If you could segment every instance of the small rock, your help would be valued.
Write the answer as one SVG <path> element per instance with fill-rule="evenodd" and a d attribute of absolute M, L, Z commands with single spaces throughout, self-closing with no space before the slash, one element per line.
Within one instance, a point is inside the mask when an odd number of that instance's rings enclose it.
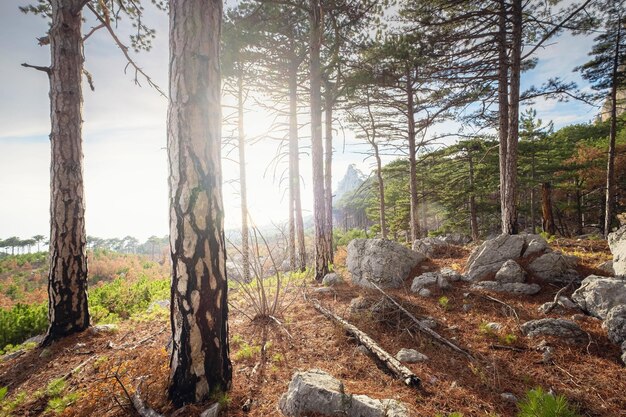
<path fill-rule="evenodd" d="M 546 318 L 542 319 L 529 321 L 520 326 L 520 330 L 528 337 L 547 336 L 552 336 L 564 339 L 564 341 L 578 343 L 587 340 L 585 332 L 581 329 L 579 325 L 572 321 L 558 318 Z"/>
<path fill-rule="evenodd" d="M 218 417 L 219 413 L 221 409 L 220 403 L 215 403 L 207 409 L 200 414 L 200 417 Z"/>
<path fill-rule="evenodd" d="M 327 294 L 334 293 L 334 290 L 330 287 L 319 287 L 314 290 L 315 293 L 320 294 Z"/>
<path fill-rule="evenodd" d="M 471 310 L 472 306 L 472 304 L 463 304 L 462 306 L 462 310 L 467 313 L 468 312 Z"/>
<path fill-rule="evenodd" d="M 495 276 L 495 281 L 502 283 L 520 283 L 524 282 L 526 277 L 526 273 L 518 263 L 513 260 L 507 260 L 497 272 Z"/>
<path fill-rule="evenodd" d="M 472 285 L 472 288 L 477 289 L 481 289 L 489 291 L 501 292 L 520 295 L 532 295 L 536 294 L 542 290 L 540 286 L 536 284 L 516 283 L 502 283 L 494 281 L 481 281 L 483 282 L 478 282 Z"/>
<path fill-rule="evenodd" d="M 460 281 L 462 278 L 461 274 L 451 268 L 444 268 L 439 271 L 440 276 L 441 276 L 447 279 L 448 281 L 453 282 Z"/>
<path fill-rule="evenodd" d="M 611 309 L 607 315 L 602 325 L 607 331 L 608 337 L 611 342 L 619 345 L 626 342 L 626 305 L 620 305 Z"/>
<path fill-rule="evenodd" d="M 571 319 L 577 321 L 584 321 L 586 318 L 587 317 L 583 314 L 582 314 L 578 313 L 580 314 L 575 314 L 571 316 Z"/>
<path fill-rule="evenodd" d="M 485 324 L 485 327 L 493 331 L 498 331 L 502 329 L 503 328 L 502 324 L 495 322 L 490 322 Z"/>
<path fill-rule="evenodd" d="M 93 335 L 96 335 L 106 333 L 113 333 L 117 331 L 118 330 L 118 326 L 114 324 L 105 324 L 101 325 L 97 325 L 90 327 L 88 331 Z"/>
<path fill-rule="evenodd" d="M 170 300 L 156 300 L 158 301 L 153 301 L 148 307 L 147 312 L 152 312 L 158 309 L 169 309 L 170 307 Z"/>
<path fill-rule="evenodd" d="M 426 317 L 426 318 L 419 320 L 420 324 L 427 328 L 433 329 L 437 327 L 437 322 L 434 318 L 430 317 Z"/>
<path fill-rule="evenodd" d="M 360 346 L 357 346 L 356 350 L 360 353 L 364 355 L 369 355 L 370 353 L 368 349 L 363 345 L 358 345 Z"/>
<path fill-rule="evenodd" d="M 411 292 L 419 292 L 423 288 L 427 286 L 432 285 L 438 282 L 439 276 L 436 272 L 427 272 L 414 278 L 411 286 Z"/>
<path fill-rule="evenodd" d="M 51 356 L 52 354 L 52 353 L 51 349 L 47 348 L 43 348 L 39 355 L 40 358 L 47 358 Z"/>
<path fill-rule="evenodd" d="M 373 303 L 369 300 L 363 297 L 355 297 L 357 298 L 353 298 L 350 302 L 350 313 L 355 314 L 363 311 L 369 309 L 372 304 Z"/>
<path fill-rule="evenodd" d="M 595 267 L 603 271 L 608 273 L 613 276 L 615 275 L 615 271 L 613 267 L 613 261 L 609 260 L 598 265 Z"/>
<path fill-rule="evenodd" d="M 343 281 L 339 275 L 335 273 L 329 273 L 324 276 L 322 283 L 325 286 L 332 286 L 337 285 L 343 282 Z"/>
<path fill-rule="evenodd" d="M 423 288 L 418 291 L 418 295 L 422 297 L 427 298 L 431 296 L 431 292 L 430 290 L 426 288 Z"/>
<path fill-rule="evenodd" d="M 440 289 L 449 289 L 451 286 L 447 279 L 444 277 L 440 275 L 438 276 L 437 285 L 438 285 Z"/>
<path fill-rule="evenodd" d="M 517 403 L 518 401 L 517 397 L 514 394 L 507 392 L 499 394 L 501 395 L 499 396 L 504 400 L 511 403 Z"/>
<path fill-rule="evenodd" d="M 296 372 L 292 378 L 286 393 L 280 397 L 278 408 L 287 417 L 298 417 L 303 415 L 316 414 L 328 416 L 366 417 L 408 417 L 408 408 L 402 403 L 395 400 L 381 400 L 373 399 L 364 395 L 351 395 L 346 393 L 342 383 L 324 371 L 315 369 L 304 372 Z"/>
<path fill-rule="evenodd" d="M 413 363 L 422 362 L 428 360 L 427 356 L 413 349 L 402 348 L 396 355 L 396 359 L 401 362 L 408 363 Z"/>
<path fill-rule="evenodd" d="M 41 334 L 41 335 L 34 336 L 24 341 L 23 344 L 34 343 L 38 344 L 38 345 L 42 343 L 45 337 L 45 334 Z"/>

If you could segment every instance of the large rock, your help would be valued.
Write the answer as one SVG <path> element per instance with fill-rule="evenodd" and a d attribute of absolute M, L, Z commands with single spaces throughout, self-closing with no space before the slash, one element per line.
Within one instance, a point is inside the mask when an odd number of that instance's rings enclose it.
<path fill-rule="evenodd" d="M 542 319 L 529 321 L 519 326 L 522 333 L 529 337 L 546 336 L 551 336 L 561 338 L 568 342 L 580 343 L 587 340 L 585 332 L 581 329 L 579 325 L 572 321 L 558 318 L 546 318 Z"/>
<path fill-rule="evenodd" d="M 532 236 L 528 242 L 528 245 L 526 249 L 523 254 L 523 257 L 526 258 L 534 255 L 538 255 L 552 251 L 545 239 L 539 235 L 530 235 Z"/>
<path fill-rule="evenodd" d="M 524 282 L 526 277 L 526 273 L 518 263 L 513 260 L 507 260 L 498 271 L 495 276 L 495 281 L 502 283 L 520 283 Z"/>
<path fill-rule="evenodd" d="M 608 243 L 613 256 L 613 269 L 616 276 L 622 277 L 626 277 L 626 226 L 623 226 L 614 233 L 609 234 L 608 239 Z"/>
<path fill-rule="evenodd" d="M 614 343 L 620 345 L 626 341 L 626 305 L 620 305 L 611 309 L 608 313 L 602 325 L 607 331 L 609 340 Z"/>
<path fill-rule="evenodd" d="M 497 272 L 507 260 L 513 260 L 521 258 L 531 241 L 543 239 L 537 235 L 511 235 L 503 234 L 492 239 L 487 240 L 473 251 L 469 258 L 467 263 L 466 274 L 467 279 L 471 281 L 477 281 L 484 278 L 490 274 Z"/>
<path fill-rule="evenodd" d="M 322 284 L 326 286 L 332 286 L 340 284 L 344 281 L 342 279 L 338 274 L 334 273 L 329 273 L 324 276 L 324 277 L 322 281 Z"/>
<path fill-rule="evenodd" d="M 427 238 L 418 239 L 413 242 L 412 247 L 413 250 L 421 253 L 431 258 L 436 257 L 437 254 L 443 251 L 449 247 L 449 244 L 445 242 L 442 238 L 438 237 L 425 237 Z"/>
<path fill-rule="evenodd" d="M 541 289 L 540 285 L 535 284 L 517 283 L 519 282 L 511 283 L 503 283 L 495 281 L 481 281 L 483 282 L 478 282 L 472 285 L 472 289 L 480 289 L 488 291 L 498 292 L 511 294 L 518 295 L 533 295 L 539 293 Z"/>
<path fill-rule="evenodd" d="M 347 247 L 347 265 L 353 283 L 365 287 L 372 287 L 372 282 L 381 287 L 387 287 L 396 288 L 401 286 L 413 268 L 426 259 L 425 255 L 411 250 L 395 242 L 384 239 L 353 239 Z"/>
<path fill-rule="evenodd" d="M 626 304 L 626 280 L 616 278 L 604 277 L 594 275 L 590 275 L 582 281 L 581 286 L 572 294 L 572 300 L 577 303 L 580 308 L 592 315 L 601 319 L 605 318 L 610 310 L 616 306 Z"/>
<path fill-rule="evenodd" d="M 346 393 L 342 383 L 324 371 L 314 369 L 306 372 L 296 372 L 292 378 L 286 393 L 282 395 L 279 401 L 279 410 L 287 417 L 299 417 L 315 413 L 324 416 L 373 417 L 409 417 L 407 406 L 395 400 L 381 400 L 373 399 L 364 395 L 351 395 Z"/>
<path fill-rule="evenodd" d="M 548 282 L 553 282 L 557 283 L 568 282 L 573 279 L 578 279 L 579 275 L 574 268 L 578 259 L 571 257 L 558 252 L 550 252 L 542 255 L 529 264 L 528 269 L 538 277 Z"/>
<path fill-rule="evenodd" d="M 470 236 L 459 233 L 451 233 L 440 237 L 441 240 L 446 243 L 452 245 L 463 246 L 471 242 L 473 240 Z"/>

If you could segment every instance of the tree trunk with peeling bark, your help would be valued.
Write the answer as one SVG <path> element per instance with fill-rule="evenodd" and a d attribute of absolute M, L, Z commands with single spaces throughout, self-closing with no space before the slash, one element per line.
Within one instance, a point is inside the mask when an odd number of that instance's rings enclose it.
<path fill-rule="evenodd" d="M 49 34 L 51 50 L 51 67 L 48 73 L 50 78 L 51 120 L 51 191 L 50 212 L 51 218 L 50 241 L 50 264 L 48 285 L 49 303 L 49 325 L 44 344 L 48 344 L 60 338 L 85 329 L 90 325 L 87 298 L 87 270 L 82 140 L 82 99 L 81 80 L 84 59 L 82 52 L 81 14 L 82 2 L 77 0 L 51 0 L 52 23 Z"/>
<path fill-rule="evenodd" d="M 332 209 L 333 205 L 332 182 L 333 137 L 333 100 L 334 90 L 331 82 L 327 82 L 325 91 L 326 95 L 325 100 L 325 152 L 324 175 L 325 201 L 325 210 L 326 218 L 325 225 L 326 241 L 329 246 L 327 250 L 328 252 L 329 262 L 333 262 L 334 255 L 332 245 L 333 223 L 333 214 Z"/>
<path fill-rule="evenodd" d="M 410 69 L 407 69 L 406 74 L 407 115 L 408 121 L 408 141 L 409 163 L 409 177 L 410 199 L 410 225 L 411 241 L 417 240 L 420 236 L 420 231 L 418 205 L 417 180 L 417 166 L 416 155 L 417 151 L 414 112 L 414 94 L 411 73 Z"/>
<path fill-rule="evenodd" d="M 498 38 L 498 60 L 499 64 L 498 73 L 498 105 L 499 109 L 498 113 L 499 125 L 498 131 L 499 147 L 500 200 L 501 206 L 502 233 L 507 233 L 505 229 L 506 220 L 504 208 L 506 204 L 505 196 L 505 192 L 507 185 L 506 177 L 507 173 L 506 164 L 507 147 L 508 143 L 509 117 L 508 113 L 509 109 L 508 102 L 508 69 L 509 71 L 507 48 L 507 13 L 505 0 L 499 0 L 499 16 L 498 25 L 499 29 Z"/>
<path fill-rule="evenodd" d="M 212 394 L 230 389 L 232 368 L 229 356 L 227 316 L 228 312 L 223 221 L 222 181 L 220 155 L 221 142 L 220 71 L 219 61 L 222 2 L 218 0 L 177 0 L 170 2 L 170 101 L 168 113 L 168 152 L 170 175 L 170 236 L 172 267 L 171 310 L 172 346 L 169 397 L 175 405 L 206 401 Z"/>
<path fill-rule="evenodd" d="M 329 244 L 326 232 L 326 215 L 324 181 L 324 162 L 322 134 L 321 80 L 321 71 L 320 52 L 322 40 L 322 8 L 320 0 L 310 0 L 310 38 L 309 42 L 310 54 L 310 98 L 311 120 L 311 138 L 312 144 L 311 148 L 314 202 L 315 256 L 315 279 L 320 282 L 328 272 L 330 261 L 328 251 Z"/>

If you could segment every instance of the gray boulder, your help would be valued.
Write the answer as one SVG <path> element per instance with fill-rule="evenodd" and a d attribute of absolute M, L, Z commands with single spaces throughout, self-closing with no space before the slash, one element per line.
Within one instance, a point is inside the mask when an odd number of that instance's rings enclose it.
<path fill-rule="evenodd" d="M 620 305 L 611 309 L 608 313 L 602 325 L 607 331 L 609 340 L 614 343 L 620 345 L 626 341 L 626 305 Z"/>
<path fill-rule="evenodd" d="M 540 285 L 535 284 L 517 283 L 502 283 L 495 281 L 481 281 L 483 282 L 478 282 L 472 285 L 472 289 L 480 289 L 490 291 L 513 294 L 518 295 L 533 295 L 539 293 L 541 289 Z"/>
<path fill-rule="evenodd" d="M 526 277 L 526 273 L 518 263 L 513 260 L 507 260 L 501 267 L 498 271 L 495 276 L 495 281 L 502 283 L 520 283 L 524 282 Z"/>
<path fill-rule="evenodd" d="M 325 286 L 333 286 L 339 284 L 343 282 L 342 278 L 337 274 L 335 273 L 329 273 L 324 276 L 322 283 Z"/>
<path fill-rule="evenodd" d="M 396 288 L 401 286 L 413 268 L 426 259 L 425 255 L 411 250 L 395 242 L 384 239 L 353 239 L 347 247 L 347 265 L 353 283 L 365 287 L 372 287 L 371 283 L 388 288 Z"/>
<path fill-rule="evenodd" d="M 533 235 L 532 239 L 530 240 L 526 249 L 523 254 L 523 257 L 526 258 L 535 255 L 542 254 L 552 251 L 548 244 L 546 240 L 542 237 L 538 235 Z"/>
<path fill-rule="evenodd" d="M 314 369 L 306 372 L 296 372 L 293 376 L 286 393 L 281 396 L 278 406 L 283 415 L 290 417 L 299 417 L 314 413 L 325 416 L 372 417 L 409 417 L 409 412 L 405 405 L 395 400 L 381 400 L 373 399 L 364 395 L 351 395 L 346 393 L 342 383 L 324 371 Z"/>
<path fill-rule="evenodd" d="M 471 242 L 473 240 L 470 236 L 459 233 L 451 233 L 440 237 L 441 240 L 446 243 L 452 245 L 463 246 Z"/>
<path fill-rule="evenodd" d="M 401 362 L 406 363 L 415 363 L 422 362 L 428 360 L 427 356 L 417 351 L 418 350 L 402 348 L 396 355 L 396 359 Z"/>
<path fill-rule="evenodd" d="M 529 264 L 528 269 L 538 277 L 544 280 L 544 281 L 557 283 L 568 282 L 573 279 L 577 279 L 579 276 L 574 267 L 576 266 L 577 258 L 567 256 L 557 252 L 550 252 L 542 255 Z"/>
<path fill-rule="evenodd" d="M 542 319 L 529 321 L 520 326 L 522 333 L 529 337 L 546 336 L 551 336 L 561 338 L 568 342 L 579 343 L 587 340 L 585 332 L 581 329 L 579 325 L 572 321 L 558 318 L 546 318 Z"/>
<path fill-rule="evenodd" d="M 433 285 L 437 283 L 439 279 L 439 275 L 434 272 L 427 272 L 423 274 L 414 278 L 412 282 L 411 289 L 412 292 L 419 292 L 419 290 L 428 286 Z"/>
<path fill-rule="evenodd" d="M 613 255 L 613 267 L 615 275 L 619 277 L 626 277 L 626 225 L 621 227 L 615 232 L 608 235 L 608 242 L 611 252 Z"/>
<path fill-rule="evenodd" d="M 427 238 L 418 239 L 413 242 L 412 247 L 413 250 L 421 253 L 431 258 L 435 257 L 437 253 L 449 247 L 449 244 L 445 242 L 442 238 L 438 237 L 425 237 Z"/>
<path fill-rule="evenodd" d="M 616 278 L 604 277 L 594 275 L 590 275 L 582 281 L 581 285 L 572 295 L 572 300 L 577 303 L 580 308 L 591 315 L 601 319 L 605 318 L 610 310 L 616 306 L 626 304 L 626 280 Z"/>
<path fill-rule="evenodd" d="M 476 281 L 481 279 L 492 273 L 496 273 L 507 260 L 521 258 L 525 245 L 525 235 L 511 235 L 503 234 L 493 239 L 487 240 L 475 249 L 470 256 L 467 263 L 467 271 L 466 275 L 469 281 Z"/>

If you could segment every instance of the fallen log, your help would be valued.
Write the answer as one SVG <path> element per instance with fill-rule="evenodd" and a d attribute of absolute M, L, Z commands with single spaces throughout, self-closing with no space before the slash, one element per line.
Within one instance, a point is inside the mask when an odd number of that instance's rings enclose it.
<path fill-rule="evenodd" d="M 413 321 L 417 328 L 422 332 L 428 335 L 437 341 L 455 351 L 463 355 L 472 360 L 476 359 L 470 354 L 470 353 L 456 345 L 428 327 L 424 326 L 416 317 L 403 307 L 393 298 L 389 295 L 373 282 L 369 282 L 371 284 L 394 304 L 409 318 Z"/>
<path fill-rule="evenodd" d="M 408 386 L 418 388 L 422 381 L 409 369 L 400 363 L 397 359 L 392 356 L 381 347 L 368 335 L 347 321 L 324 307 L 316 300 L 309 300 L 316 310 L 326 317 L 339 324 L 360 343 L 373 355 L 377 358 L 384 367 L 397 378 L 401 380 Z"/>

